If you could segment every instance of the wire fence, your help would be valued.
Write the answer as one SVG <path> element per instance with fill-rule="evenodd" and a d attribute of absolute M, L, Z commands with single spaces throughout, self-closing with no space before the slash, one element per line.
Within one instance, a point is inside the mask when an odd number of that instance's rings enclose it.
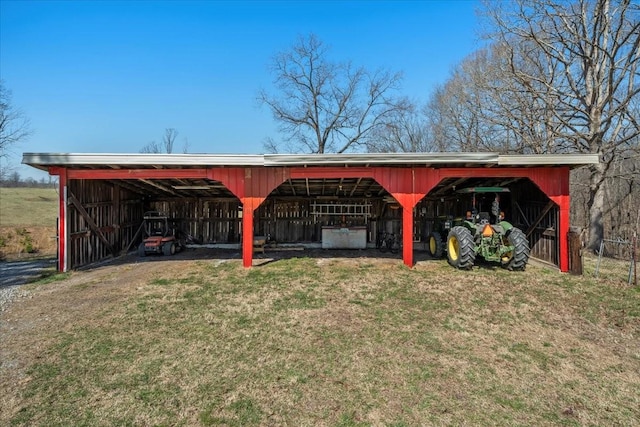
<path fill-rule="evenodd" d="M 631 240 L 620 239 L 603 239 L 598 249 L 594 275 L 597 278 L 609 279 L 613 281 L 623 281 L 631 285 L 637 286 L 637 267 L 638 249 L 637 234 Z"/>

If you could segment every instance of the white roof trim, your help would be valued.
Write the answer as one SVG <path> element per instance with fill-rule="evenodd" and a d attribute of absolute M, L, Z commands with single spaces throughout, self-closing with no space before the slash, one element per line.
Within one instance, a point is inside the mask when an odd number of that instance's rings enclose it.
<path fill-rule="evenodd" d="M 538 155 L 500 155 L 498 159 L 498 166 L 518 166 L 551 165 L 578 165 L 599 164 L 599 156 L 596 154 L 542 154 Z"/>
<path fill-rule="evenodd" d="M 158 154 L 124 153 L 24 153 L 22 163 L 36 167 L 45 168 L 49 166 L 79 166 L 83 165 L 100 166 L 121 166 L 121 167 L 146 165 L 194 167 L 223 166 L 263 166 L 267 167 L 288 166 L 369 165 L 426 165 L 426 166 L 475 164 L 493 166 L 572 166 L 598 164 L 598 154 L 552 154 L 530 155 L 499 155 L 495 153 L 471 153 L 362 153 L 340 154 L 277 154 L 255 155 L 233 154 Z"/>
<path fill-rule="evenodd" d="M 498 159 L 498 155 L 494 153 L 355 153 L 351 154 L 264 154 L 265 166 L 317 165 L 342 164 L 351 164 L 355 165 L 370 164 L 430 164 L 453 163 L 492 163 L 497 164 Z"/>
<path fill-rule="evenodd" d="M 208 154 L 145 154 L 138 153 L 134 154 L 120 153 L 24 153 L 22 163 L 33 165 L 117 165 L 121 166 L 134 165 L 194 166 L 264 166 L 263 155 L 244 155 L 224 154 L 220 155 Z"/>

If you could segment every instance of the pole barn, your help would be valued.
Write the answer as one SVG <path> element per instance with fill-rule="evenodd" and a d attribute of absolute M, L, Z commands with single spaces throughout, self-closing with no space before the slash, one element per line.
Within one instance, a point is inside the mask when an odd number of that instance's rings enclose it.
<path fill-rule="evenodd" d="M 58 269 L 66 271 L 120 255 L 140 242 L 138 231 L 146 210 L 162 210 L 205 243 L 235 245 L 241 249 L 243 266 L 252 267 L 255 235 L 269 235 L 279 242 L 321 244 L 324 248 L 334 228 L 358 234 L 369 248 L 378 233 L 389 231 L 402 235 L 402 258 L 405 265 L 414 266 L 414 250 L 422 248 L 432 222 L 440 214 L 460 209 L 455 190 L 476 186 L 499 186 L 511 189 L 506 209 L 509 218 L 525 231 L 534 256 L 555 264 L 563 273 L 569 270 L 568 236 L 569 226 L 569 175 L 572 168 L 598 163 L 597 155 L 574 154 L 562 155 L 501 155 L 493 153 L 411 153 L 288 155 L 112 154 L 81 154 L 25 153 L 22 162 L 59 177 Z"/>

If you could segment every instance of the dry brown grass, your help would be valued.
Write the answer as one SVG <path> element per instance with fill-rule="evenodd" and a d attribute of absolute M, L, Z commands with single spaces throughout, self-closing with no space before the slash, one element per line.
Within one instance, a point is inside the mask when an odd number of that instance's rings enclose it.
<path fill-rule="evenodd" d="M 50 256 L 56 254 L 56 243 L 57 243 L 55 227 L 39 227 L 29 226 L 27 227 L 0 227 L 0 258 L 15 259 L 37 256 Z"/>
<path fill-rule="evenodd" d="M 11 259 L 33 256 L 49 256 L 56 253 L 56 223 L 58 204 L 58 197 L 57 190 L 53 188 L 6 188 L 0 187 L 0 259 L 6 258 Z"/>
<path fill-rule="evenodd" d="M 395 260 L 363 258 L 343 259 L 310 258 L 279 260 L 245 271 L 238 260 L 163 260 L 152 258 L 141 263 L 124 264 L 75 273 L 56 282 L 31 286 L 30 294 L 0 316 L 0 396 L 0 425 L 283 425 L 631 425 L 640 418 L 640 294 L 637 289 L 587 278 L 577 278 L 534 266 L 521 274 L 481 266 L 468 273 L 453 270 L 442 261 L 423 261 L 409 271 Z"/>

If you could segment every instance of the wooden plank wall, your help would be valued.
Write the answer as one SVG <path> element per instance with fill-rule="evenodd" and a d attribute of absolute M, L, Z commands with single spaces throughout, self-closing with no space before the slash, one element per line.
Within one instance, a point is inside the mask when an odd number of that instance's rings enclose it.
<path fill-rule="evenodd" d="M 532 231 L 528 238 L 531 250 L 530 255 L 535 258 L 558 265 L 559 263 L 559 245 L 557 227 L 559 220 L 559 208 L 555 204 Z M 512 222 L 526 233 L 529 225 L 534 223 L 538 218 L 549 202 L 549 200 L 539 188 L 529 181 L 515 188 L 513 195 L 512 210 L 514 214 Z M 518 203 L 519 208 L 514 204 Z"/>
<path fill-rule="evenodd" d="M 290 243 L 301 242 L 321 242 L 321 226 L 357 226 L 368 225 L 369 241 L 375 234 L 374 227 L 381 231 L 395 221 L 401 222 L 401 210 L 384 209 L 385 203 L 379 199 L 374 200 L 366 199 L 346 199 L 334 202 L 321 200 L 307 199 L 267 199 L 257 211 L 254 227 L 255 235 L 268 236 L 277 241 Z M 313 206 L 314 202 L 325 204 L 371 204 L 371 216 L 366 219 L 361 215 L 314 215 Z"/>
<path fill-rule="evenodd" d="M 69 195 L 74 195 L 112 247 L 117 251 L 125 249 L 135 234 L 139 226 L 142 215 L 142 200 L 140 196 L 121 187 L 104 181 L 88 180 L 70 180 L 68 186 Z M 108 248 L 86 221 L 77 209 L 70 205 L 68 211 L 69 266 L 73 269 L 99 261 L 112 255 Z"/>
<path fill-rule="evenodd" d="M 306 200 L 274 200 L 268 199 L 259 207 L 255 215 L 254 230 L 254 235 L 267 236 L 274 241 L 291 243 L 300 242 L 315 242 L 319 241 L 320 231 L 314 220 L 310 201 Z"/>
<path fill-rule="evenodd" d="M 141 240 L 141 236 L 136 236 L 145 211 L 155 210 L 166 213 L 178 223 L 179 228 L 205 244 L 231 243 L 239 244 L 241 240 L 242 220 L 242 209 L 238 199 L 186 198 L 144 202 L 142 196 L 110 182 L 94 180 L 70 180 L 69 185 L 70 193 L 76 197 L 116 252 L 120 253 L 128 247 L 135 249 Z M 366 222 L 362 216 L 313 216 L 313 202 L 324 203 L 328 202 L 302 198 L 298 199 L 268 199 L 256 211 L 254 227 L 255 235 L 270 236 L 273 240 L 284 243 L 320 242 L 322 225 L 368 225 L 368 241 L 374 243 L 378 232 L 385 231 L 401 234 L 401 209 L 390 209 L 390 204 L 380 199 L 366 199 L 340 200 L 339 204 L 371 204 L 371 216 Z M 112 256 L 112 254 L 75 208 L 71 205 L 68 210 L 70 239 L 69 252 L 70 268 L 78 268 Z M 414 226 L 414 239 L 419 240 L 425 223 L 417 217 Z M 136 237 L 136 242 L 131 241 Z"/>
<path fill-rule="evenodd" d="M 366 222 L 362 216 L 314 216 L 312 206 L 315 200 L 299 199 L 267 199 L 256 211 L 254 218 L 254 235 L 268 236 L 273 240 L 284 243 L 321 242 L 321 226 L 326 225 L 368 225 L 371 237 L 372 226 L 381 230 L 399 232 L 401 221 L 401 210 L 385 209 L 383 200 L 341 200 L 340 203 L 355 204 L 372 203 L 372 217 Z M 241 231 L 242 211 L 240 203 L 234 199 L 178 199 L 152 202 L 147 209 L 166 212 L 180 224 L 180 228 L 198 239 L 201 243 L 241 243 Z"/>
<path fill-rule="evenodd" d="M 442 200 L 437 200 L 425 198 L 417 204 L 415 215 L 414 214 L 416 224 L 415 227 L 414 240 L 427 241 L 429 234 L 433 231 L 433 227 L 436 219 L 450 215 L 456 218 L 461 218 L 465 217 L 467 211 L 471 210 L 472 204 L 470 197 L 466 198 L 470 200 L 459 198 L 450 198 Z"/>
<path fill-rule="evenodd" d="M 115 251 L 119 252 L 131 245 L 134 249 L 138 242 L 131 242 L 142 221 L 143 213 L 149 210 L 165 212 L 175 219 L 181 229 L 204 243 L 240 243 L 242 226 L 242 207 L 237 199 L 205 198 L 180 198 L 144 203 L 142 196 L 110 182 L 93 180 L 69 180 L 69 190 L 81 203 Z M 254 235 L 270 236 L 275 241 L 286 243 L 309 242 L 320 242 L 322 225 L 368 225 L 368 242 L 373 243 L 378 232 L 401 233 L 401 209 L 392 209 L 390 204 L 381 199 L 361 199 L 339 200 L 345 204 L 371 204 L 371 217 L 365 222 L 362 216 L 314 216 L 312 204 L 329 202 L 303 198 L 289 199 L 269 198 L 255 212 Z M 69 254 L 70 268 L 76 268 L 99 261 L 112 255 L 108 249 L 75 208 L 69 206 Z M 503 205 L 508 220 L 526 232 L 527 224 L 532 224 L 549 201 L 546 197 L 533 183 L 529 182 L 517 187 Z M 462 217 L 468 208 L 464 201 L 454 199 L 444 200 L 431 200 L 427 198 L 417 204 L 414 213 L 413 241 L 425 241 L 431 231 L 434 218 L 449 212 Z M 558 210 L 555 206 L 537 226 L 530 235 L 531 255 L 557 265 L 559 252 L 556 231 L 558 220 Z M 521 201 L 519 210 L 514 204 L 517 200 Z"/>
<path fill-rule="evenodd" d="M 195 198 L 191 199 L 180 199 L 152 202 L 148 209 L 166 213 L 177 221 L 180 229 L 188 233 L 203 243 L 239 243 L 242 229 L 241 222 L 242 221 L 240 204 L 238 199 Z"/>

